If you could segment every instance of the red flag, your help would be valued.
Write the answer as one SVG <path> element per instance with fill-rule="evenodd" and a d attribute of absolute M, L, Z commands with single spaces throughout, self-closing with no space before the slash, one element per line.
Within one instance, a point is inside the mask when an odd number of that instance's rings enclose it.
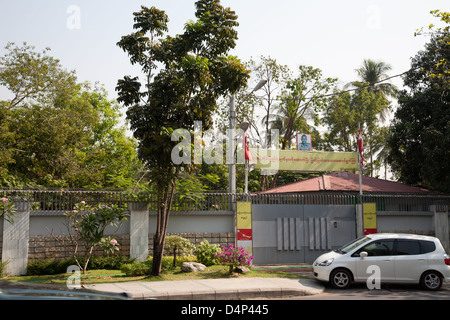
<path fill-rule="evenodd" d="M 247 139 L 247 134 L 245 131 L 244 136 L 243 145 L 245 152 L 245 160 L 249 160 L 250 161 L 252 160 L 251 155 L 248 144 Z"/>
<path fill-rule="evenodd" d="M 359 130 L 358 143 L 358 148 L 361 158 L 361 164 L 363 168 L 364 166 L 363 149 L 363 140 L 360 128 Z"/>

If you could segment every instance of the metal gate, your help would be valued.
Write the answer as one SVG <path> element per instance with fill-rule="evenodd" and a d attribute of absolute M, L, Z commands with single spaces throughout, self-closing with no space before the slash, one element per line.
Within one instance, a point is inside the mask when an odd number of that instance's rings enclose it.
<path fill-rule="evenodd" d="M 356 238 L 356 224 L 355 219 L 356 209 L 355 205 L 288 205 L 252 204 L 253 262 L 257 264 L 302 263 L 311 263 L 320 255 L 326 252 L 337 248 Z"/>

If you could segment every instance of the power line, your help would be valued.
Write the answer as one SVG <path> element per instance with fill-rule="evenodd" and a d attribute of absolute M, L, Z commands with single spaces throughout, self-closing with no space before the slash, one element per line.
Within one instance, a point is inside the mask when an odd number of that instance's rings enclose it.
<path fill-rule="evenodd" d="M 419 68 L 411 68 L 409 70 L 396 75 L 391 76 L 373 83 L 362 86 L 355 88 L 350 89 L 332 93 L 326 94 L 321 95 L 308 98 L 308 100 L 310 100 L 328 97 L 340 95 L 346 93 L 355 91 L 370 87 L 377 84 L 387 81 L 394 78 L 402 76 L 406 74 L 411 71 L 418 69 Z M 282 99 L 277 98 L 272 100 L 277 101 L 296 100 L 292 98 Z"/>

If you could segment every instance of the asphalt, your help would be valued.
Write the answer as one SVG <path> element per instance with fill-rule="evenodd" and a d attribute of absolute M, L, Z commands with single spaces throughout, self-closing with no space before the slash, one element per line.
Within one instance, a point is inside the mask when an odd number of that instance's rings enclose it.
<path fill-rule="evenodd" d="M 236 300 L 268 298 L 274 299 L 291 296 L 296 296 L 315 295 L 323 293 L 325 288 L 322 283 L 312 278 L 312 271 L 310 267 L 303 265 L 273 265 L 269 266 L 254 266 L 254 268 L 289 272 L 294 274 L 303 275 L 310 278 L 293 279 L 291 278 L 267 278 L 263 277 L 255 278 L 247 278 L 241 277 L 222 279 L 214 279 L 167 281 L 135 282 L 130 282 L 84 285 L 85 289 L 107 293 L 121 294 L 133 299 L 180 300 Z"/>

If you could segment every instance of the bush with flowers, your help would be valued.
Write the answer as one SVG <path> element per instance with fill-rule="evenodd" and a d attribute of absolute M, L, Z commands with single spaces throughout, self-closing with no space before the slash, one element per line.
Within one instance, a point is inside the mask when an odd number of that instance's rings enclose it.
<path fill-rule="evenodd" d="M 245 251 L 243 247 L 238 247 L 231 244 L 228 246 L 221 246 L 221 252 L 217 253 L 215 256 L 218 261 L 218 263 L 224 265 L 228 265 L 230 274 L 237 268 L 235 267 L 244 266 L 250 266 L 253 258 L 247 251 Z"/>
<path fill-rule="evenodd" d="M 66 220 L 65 224 L 69 234 L 69 241 L 72 248 L 72 254 L 78 266 L 85 274 L 90 259 L 94 250 L 95 246 L 99 246 L 105 250 L 108 254 L 119 250 L 119 245 L 117 241 L 110 236 L 106 237 L 104 235 L 106 228 L 110 226 L 116 227 L 116 232 L 122 223 L 127 217 L 124 206 L 120 206 L 116 204 L 110 205 L 89 206 L 83 200 L 75 206 L 74 210 L 66 212 Z M 84 254 L 80 251 L 80 244 L 84 246 Z M 84 257 L 79 257 L 82 253 Z M 83 265 L 80 264 L 83 260 Z"/>
<path fill-rule="evenodd" d="M 17 216 L 14 214 L 16 210 L 14 206 L 14 202 L 9 200 L 5 197 L 0 198 L 0 218 L 4 217 L 5 220 L 12 224 L 14 222 L 13 218 Z"/>

